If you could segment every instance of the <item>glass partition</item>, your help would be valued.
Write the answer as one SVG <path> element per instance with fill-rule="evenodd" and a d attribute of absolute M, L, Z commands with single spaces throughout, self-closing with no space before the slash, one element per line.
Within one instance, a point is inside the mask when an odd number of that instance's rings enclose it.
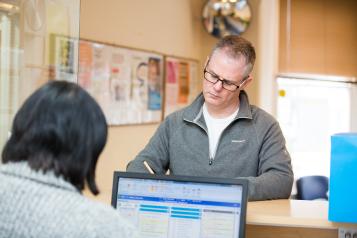
<path fill-rule="evenodd" d="M 53 77 L 53 55 L 51 41 L 54 35 L 61 35 L 77 39 L 79 39 L 80 0 L 0 0 L 0 149 L 1 151 L 9 135 L 12 122 L 14 115 L 24 101 L 33 91 Z M 78 57 L 72 60 L 78 61 Z"/>

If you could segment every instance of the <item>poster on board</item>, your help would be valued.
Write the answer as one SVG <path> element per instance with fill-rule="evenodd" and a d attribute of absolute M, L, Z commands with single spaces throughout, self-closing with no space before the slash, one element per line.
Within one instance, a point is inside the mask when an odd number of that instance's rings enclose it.
<path fill-rule="evenodd" d="M 164 81 L 163 68 L 164 58 L 162 54 L 154 53 L 107 44 L 81 39 L 76 45 L 78 53 L 78 78 L 73 78 L 95 98 L 103 110 L 109 125 L 122 125 L 160 122 L 162 117 L 163 107 L 163 79 Z M 66 79 L 75 77 L 68 75 L 76 74 L 77 64 L 71 63 L 72 58 L 66 54 L 56 53 L 56 59 L 53 66 L 57 76 L 55 79 Z M 68 39 L 64 44 L 61 37 L 56 35 L 55 47 L 57 51 L 62 48 L 71 49 L 76 50 L 72 46 L 70 42 L 75 40 Z M 61 38 L 60 43 L 58 43 L 57 37 Z"/>
<path fill-rule="evenodd" d="M 160 122 L 162 114 L 163 56 L 159 54 L 130 49 L 126 48 L 81 40 L 80 45 L 84 44 L 85 51 L 80 51 L 79 62 L 79 84 L 89 91 L 93 97 L 95 97 L 103 109 L 109 125 L 122 125 Z M 91 57 L 87 52 L 91 47 Z M 82 58 L 82 53 L 85 54 Z M 91 59 L 89 64 L 88 59 Z"/>
<path fill-rule="evenodd" d="M 165 74 L 165 106 L 164 111 L 165 117 L 171 113 L 184 107 L 189 105 L 200 92 L 199 86 L 198 75 L 198 61 L 180 58 L 178 57 L 166 57 L 165 60 L 166 73 Z"/>
<path fill-rule="evenodd" d="M 77 82 L 78 55 L 78 40 L 69 37 L 58 35 L 51 35 L 50 41 L 52 45 L 51 44 L 50 57 L 51 65 L 50 70 L 51 78 L 58 80 L 64 80 L 73 82 Z"/>

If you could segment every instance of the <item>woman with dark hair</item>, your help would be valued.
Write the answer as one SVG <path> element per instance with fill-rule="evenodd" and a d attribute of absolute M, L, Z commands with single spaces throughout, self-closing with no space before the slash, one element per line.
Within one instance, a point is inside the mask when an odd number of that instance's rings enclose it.
<path fill-rule="evenodd" d="M 107 126 L 105 118 L 99 106 L 91 96 L 76 84 L 62 81 L 51 81 L 33 93 L 25 102 L 17 113 L 14 119 L 10 137 L 5 146 L 2 153 L 2 164 L 0 168 L 0 237 L 134 237 L 133 228 L 113 209 L 85 198 L 81 193 L 86 184 L 92 193 L 96 195 L 98 191 L 95 181 L 95 171 L 97 160 L 105 145 L 107 137 Z"/>

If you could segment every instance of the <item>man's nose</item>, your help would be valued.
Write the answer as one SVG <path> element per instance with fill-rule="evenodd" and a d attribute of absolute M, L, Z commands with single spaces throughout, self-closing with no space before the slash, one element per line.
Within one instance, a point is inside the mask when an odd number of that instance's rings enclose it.
<path fill-rule="evenodd" d="M 213 86 L 216 91 L 219 91 L 223 89 L 223 82 L 220 80 L 218 80 Z"/>

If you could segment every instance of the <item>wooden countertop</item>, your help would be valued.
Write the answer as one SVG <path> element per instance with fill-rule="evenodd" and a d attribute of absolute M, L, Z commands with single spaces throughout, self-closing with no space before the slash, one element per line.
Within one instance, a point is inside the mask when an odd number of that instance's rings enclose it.
<path fill-rule="evenodd" d="M 357 224 L 343 223 L 337 223 L 328 221 L 328 201 L 317 201 L 295 200 L 285 199 L 283 200 L 276 200 L 252 202 L 248 202 L 247 215 L 247 224 L 250 225 L 282 226 L 291 227 L 319 228 L 320 229 L 336 229 L 339 227 L 357 227 Z"/>
<path fill-rule="evenodd" d="M 251 202 L 248 203 L 247 212 L 247 219 L 246 221 L 248 225 L 276 226 L 285 227 L 302 227 L 307 228 L 330 229 L 336 229 L 340 227 L 350 228 L 349 227 L 357 228 L 357 224 L 345 223 L 337 223 L 328 221 L 328 201 L 313 201 L 297 200 L 283 199 L 281 200 L 274 200 Z M 102 191 L 102 193 L 97 196 L 91 195 L 88 191 L 84 191 L 84 195 L 92 199 L 110 205 L 111 201 L 111 191 Z"/>

